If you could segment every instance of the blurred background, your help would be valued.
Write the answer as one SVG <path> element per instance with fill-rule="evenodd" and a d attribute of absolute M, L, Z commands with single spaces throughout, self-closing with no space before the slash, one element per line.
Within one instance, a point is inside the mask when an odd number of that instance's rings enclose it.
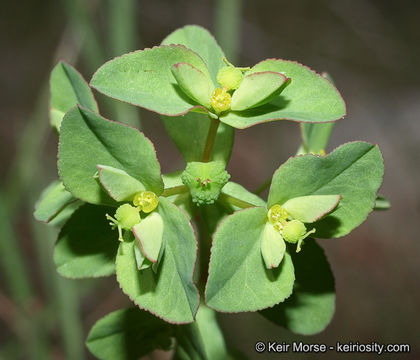
<path fill-rule="evenodd" d="M 350 342 L 410 343 L 411 354 L 392 355 L 392 359 L 420 359 L 419 221 L 420 217 L 419 177 L 420 173 L 420 45 L 420 2 L 412 0 L 391 1 L 369 0 L 299 0 L 295 1 L 267 0 L 157 0 L 151 1 L 119 0 L 23 0 L 2 2 L 0 17 L 0 37 L 3 51 L 0 60 L 0 330 L 0 359 L 92 359 L 85 349 L 84 340 L 93 322 L 109 312 L 130 304 L 113 279 L 71 281 L 57 276 L 52 260 L 52 251 L 57 231 L 33 220 L 32 213 L 41 189 L 57 177 L 56 164 L 57 138 L 48 124 L 48 81 L 50 72 L 60 58 L 72 64 L 88 79 L 103 62 L 125 52 L 159 44 L 168 33 L 186 24 L 199 24 L 213 32 L 230 60 L 239 66 L 248 66 L 271 56 L 296 60 L 320 72 L 327 71 L 333 78 L 348 105 L 348 117 L 336 123 L 328 151 L 350 140 L 365 140 L 379 145 L 384 157 L 386 170 L 381 193 L 391 200 L 392 210 L 372 213 L 364 224 L 341 240 L 321 240 L 335 274 L 337 295 L 336 315 L 324 333 L 309 337 L 296 336 L 272 324 L 257 314 L 219 315 L 228 345 L 239 349 L 252 360 L 272 357 L 254 353 L 254 344 L 260 340 L 320 342 L 333 344 L 337 341 Z M 236 140 L 229 168 L 233 180 L 253 190 L 270 178 L 276 168 L 295 153 L 300 143 L 300 132 L 297 123 L 279 121 L 236 132 Z M 103 116 L 139 126 L 155 142 L 164 173 L 184 167 L 184 163 L 156 114 L 108 101 L 97 94 Z M 336 359 L 337 353 L 296 355 L 290 353 L 272 358 Z M 156 353 L 151 358 L 160 359 L 164 354 Z"/>

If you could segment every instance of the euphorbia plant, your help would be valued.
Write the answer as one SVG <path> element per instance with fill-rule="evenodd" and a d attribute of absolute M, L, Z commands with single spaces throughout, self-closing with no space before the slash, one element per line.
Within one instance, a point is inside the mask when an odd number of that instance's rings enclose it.
<path fill-rule="evenodd" d="M 313 334 L 323 330 L 331 320 L 335 308 L 334 280 L 325 256 L 314 238 L 337 238 L 346 235 L 362 223 L 373 209 L 383 174 L 383 162 L 378 146 L 363 142 L 350 142 L 325 155 L 325 150 L 334 122 L 346 115 L 345 105 L 338 91 L 327 78 L 296 62 L 278 59 L 266 59 L 251 67 L 236 67 L 227 60 L 215 40 L 204 28 L 187 26 L 170 34 L 159 46 L 126 54 L 107 62 L 94 75 L 89 86 L 71 66 L 61 62 L 53 70 L 51 78 L 51 122 L 59 135 L 58 166 L 59 180 L 47 188 L 38 204 L 35 216 L 39 219 L 62 227 L 55 247 L 54 258 L 59 274 L 72 278 L 98 277 L 115 274 L 122 290 L 137 307 L 116 311 L 98 321 L 89 334 L 87 346 L 100 359 L 135 359 L 157 348 L 174 349 L 176 356 L 186 359 L 200 358 L 221 359 L 228 355 L 214 312 L 234 312 L 257 311 L 270 320 L 299 334 Z M 226 168 L 233 144 L 234 129 L 241 129 L 274 120 L 294 120 L 302 126 L 302 143 L 297 156 L 292 157 L 276 170 L 270 183 L 268 199 L 264 199 L 231 180 Z M 153 144 L 139 130 L 103 118 L 100 114 L 90 87 L 106 95 L 161 114 L 167 130 L 187 163 L 186 168 L 174 173 L 162 174 Z M 193 229 L 198 224 L 199 240 Z"/>

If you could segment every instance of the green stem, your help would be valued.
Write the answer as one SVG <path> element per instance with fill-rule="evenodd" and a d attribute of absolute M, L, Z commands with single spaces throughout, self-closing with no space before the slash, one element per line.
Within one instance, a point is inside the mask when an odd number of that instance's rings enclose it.
<path fill-rule="evenodd" d="M 210 118 L 211 120 L 209 129 L 203 154 L 202 161 L 203 162 L 208 162 L 210 161 L 213 148 L 217 133 L 218 128 L 220 123 L 220 119 L 216 119 Z"/>
<path fill-rule="evenodd" d="M 244 208 L 255 207 L 256 205 L 249 203 L 245 201 L 229 195 L 222 193 L 221 193 L 218 200 L 225 203 L 244 209 Z"/>
<path fill-rule="evenodd" d="M 167 188 L 166 188 L 163 193 L 162 196 L 167 197 L 174 195 L 183 193 L 188 192 L 188 187 L 185 185 L 181 185 L 173 187 Z"/>

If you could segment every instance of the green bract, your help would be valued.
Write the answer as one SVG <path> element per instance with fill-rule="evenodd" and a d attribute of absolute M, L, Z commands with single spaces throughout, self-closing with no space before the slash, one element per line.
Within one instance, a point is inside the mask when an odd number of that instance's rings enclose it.
<path fill-rule="evenodd" d="M 383 175 L 383 161 L 378 146 L 363 142 L 350 142 L 339 147 L 329 154 L 325 152 L 334 122 L 346 114 L 345 104 L 331 81 L 297 62 L 278 59 L 263 60 L 253 67 L 236 67 L 228 62 L 220 47 L 208 31 L 198 26 L 187 26 L 173 32 L 158 46 L 122 55 L 99 67 L 89 85 L 106 95 L 160 113 L 167 131 L 187 164 L 184 171 L 178 170 L 162 176 L 154 145 L 145 135 L 134 128 L 101 117 L 90 87 L 73 68 L 60 61 L 51 74 L 51 123 L 59 134 L 58 161 L 59 180 L 52 183 L 42 194 L 34 214 L 38 220 L 62 227 L 54 251 L 54 260 L 59 274 L 72 278 L 97 277 L 115 274 L 121 290 L 141 309 L 126 309 L 113 312 L 96 323 L 89 334 L 87 344 L 92 353 L 101 359 L 136 359 L 156 349 L 173 350 L 176 359 L 224 359 L 230 356 L 215 316 L 215 311 L 228 312 L 260 311 L 268 319 L 297 333 L 309 335 L 323 330 L 331 320 L 335 307 L 334 280 L 325 255 L 312 237 L 335 238 L 346 235 L 365 220 L 371 210 L 389 208 L 389 202 L 377 194 Z M 275 171 L 270 181 L 253 193 L 236 182 L 228 182 L 230 175 L 226 170 L 233 147 L 235 128 L 242 129 L 265 122 L 282 119 L 301 122 L 302 140 L 297 156 L 291 157 Z M 268 198 L 257 196 L 269 187 Z M 194 228 L 199 229 L 200 241 L 196 240 Z M 198 289 L 205 294 L 201 302 Z M 196 269 L 198 249 L 200 258 Z"/>

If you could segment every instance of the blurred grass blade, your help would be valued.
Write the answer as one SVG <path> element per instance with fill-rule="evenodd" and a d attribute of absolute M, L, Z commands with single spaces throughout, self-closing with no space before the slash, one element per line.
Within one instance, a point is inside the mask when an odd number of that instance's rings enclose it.
<path fill-rule="evenodd" d="M 242 0 L 217 0 L 215 6 L 215 16 L 214 20 L 215 36 L 222 49 L 223 49 L 229 61 L 235 64 L 238 60 L 240 44 L 240 24 L 241 18 Z"/>
<path fill-rule="evenodd" d="M 136 10 L 138 1 L 132 0 L 121 0 L 117 1 L 113 0 L 108 0 L 108 20 L 109 28 L 108 35 L 110 40 L 111 52 L 112 57 L 118 56 L 137 49 L 136 22 L 138 18 Z M 117 101 L 113 102 L 116 118 L 120 121 L 141 129 L 140 114 L 140 110 L 131 105 Z"/>

